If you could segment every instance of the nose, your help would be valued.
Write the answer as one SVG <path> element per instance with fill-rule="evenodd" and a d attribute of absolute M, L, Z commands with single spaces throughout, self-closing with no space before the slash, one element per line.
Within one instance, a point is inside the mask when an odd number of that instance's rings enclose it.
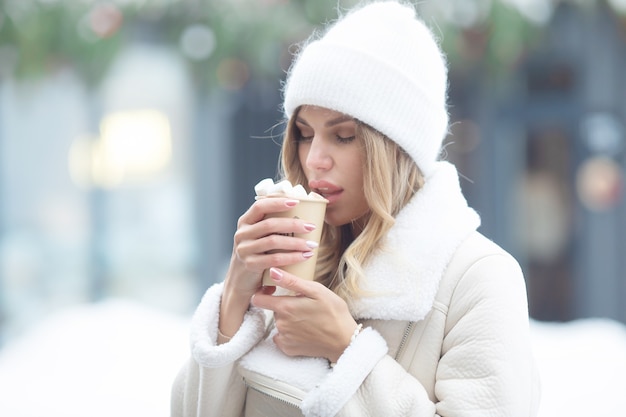
<path fill-rule="evenodd" d="M 305 162 L 308 169 L 315 170 L 328 170 L 332 165 L 332 158 L 329 146 L 324 141 L 316 135 L 310 142 Z"/>

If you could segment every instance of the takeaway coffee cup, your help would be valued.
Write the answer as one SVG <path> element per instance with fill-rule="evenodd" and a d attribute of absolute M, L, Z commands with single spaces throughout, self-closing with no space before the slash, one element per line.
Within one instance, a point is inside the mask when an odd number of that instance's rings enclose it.
<path fill-rule="evenodd" d="M 268 214 L 266 217 L 298 218 L 310 223 L 315 224 L 316 228 L 311 232 L 300 234 L 293 234 L 293 236 L 316 242 L 319 244 L 324 223 L 325 213 L 328 201 L 318 194 L 312 193 L 302 195 L 302 193 L 292 192 L 297 186 L 292 188 L 289 183 L 287 189 L 283 189 L 285 181 L 283 181 L 283 188 L 278 193 L 276 188 L 260 193 L 258 186 L 254 188 L 257 192 L 256 199 L 271 198 L 278 197 L 285 198 L 285 197 L 299 200 L 298 204 L 287 211 Z M 311 249 L 313 256 L 296 264 L 281 266 L 280 268 L 303 279 L 310 280 L 314 280 L 315 276 L 315 270 L 318 252 L 318 248 Z M 274 281 L 270 278 L 269 269 L 264 271 L 263 276 L 263 285 L 270 286 L 275 286 Z"/>

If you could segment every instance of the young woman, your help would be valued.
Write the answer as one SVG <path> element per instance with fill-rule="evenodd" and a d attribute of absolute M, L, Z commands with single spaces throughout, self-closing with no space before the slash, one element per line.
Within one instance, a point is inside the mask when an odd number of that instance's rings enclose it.
<path fill-rule="evenodd" d="M 329 199 L 320 246 L 290 235 L 310 232 L 314 226 L 303 219 L 266 218 L 267 214 L 287 210 L 299 202 L 288 198 L 259 199 L 239 218 L 230 265 L 224 281 L 209 288 L 193 317 L 191 341 L 192 357 L 175 381 L 172 394 L 172 416 L 534 416 L 538 406 L 538 384 L 531 355 L 525 285 L 518 263 L 506 252 L 478 232 L 479 216 L 469 208 L 460 190 L 456 168 L 437 158 L 449 124 L 446 106 L 447 70 L 444 58 L 429 29 L 416 17 L 414 8 L 393 1 L 377 2 L 354 9 L 304 46 L 291 67 L 284 89 L 284 108 L 288 123 L 282 150 L 282 176 Z M 305 281 L 280 269 L 284 266 L 303 261 L 319 250 L 315 281 Z M 277 287 L 297 295 L 277 295 L 261 285 L 261 275 L 268 267 Z"/>

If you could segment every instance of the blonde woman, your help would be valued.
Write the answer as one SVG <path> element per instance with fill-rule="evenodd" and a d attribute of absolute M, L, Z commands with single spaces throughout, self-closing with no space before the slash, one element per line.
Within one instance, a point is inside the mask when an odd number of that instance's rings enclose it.
<path fill-rule="evenodd" d="M 192 354 L 173 385 L 171 415 L 176 416 L 535 416 L 538 405 L 538 385 L 530 349 L 525 285 L 519 265 L 509 254 L 477 232 L 481 220 L 462 195 L 455 166 L 437 159 L 449 124 L 446 104 L 447 72 L 445 60 L 431 32 L 408 5 L 391 1 L 371 3 L 354 9 L 304 44 L 289 72 L 284 89 L 284 109 L 288 122 L 282 150 L 282 176 L 324 196 L 329 201 L 320 245 L 292 235 L 311 232 L 315 226 L 302 219 L 266 218 L 271 213 L 288 210 L 299 202 L 288 198 L 259 199 L 239 218 L 230 266 L 224 281 L 209 288 L 193 317 L 191 338 Z M 318 250 L 316 281 L 306 281 L 280 268 L 308 259 Z M 268 268 L 276 286 L 298 295 L 278 296 L 261 285 L 262 272 Z"/>

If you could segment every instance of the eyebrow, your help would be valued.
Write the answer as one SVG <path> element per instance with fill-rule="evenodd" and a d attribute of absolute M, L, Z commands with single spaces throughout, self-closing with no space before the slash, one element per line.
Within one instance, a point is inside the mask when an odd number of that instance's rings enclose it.
<path fill-rule="evenodd" d="M 349 121 L 354 121 L 354 118 L 351 117 L 346 115 L 342 115 L 334 119 L 332 119 L 326 122 L 324 126 L 326 127 L 330 127 Z M 297 117 L 296 121 L 310 127 L 310 126 L 305 120 L 300 117 Z"/>

